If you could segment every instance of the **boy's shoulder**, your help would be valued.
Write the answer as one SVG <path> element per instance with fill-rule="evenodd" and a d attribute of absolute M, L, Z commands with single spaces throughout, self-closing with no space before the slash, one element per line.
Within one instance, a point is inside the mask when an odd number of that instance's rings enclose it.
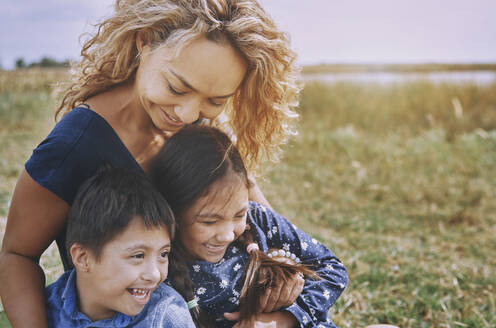
<path fill-rule="evenodd" d="M 61 302 L 71 291 L 75 290 L 75 277 L 76 273 L 74 269 L 72 269 L 63 273 L 56 281 L 48 285 L 45 289 L 45 296 L 48 301 L 52 301 L 52 297 L 56 301 Z"/>
<path fill-rule="evenodd" d="M 153 293 L 161 296 L 162 297 L 167 296 L 171 298 L 176 298 L 180 300 L 184 300 L 180 294 L 171 286 L 168 284 L 164 282 L 165 283 L 160 283 Z"/>
<path fill-rule="evenodd" d="M 186 302 L 180 294 L 170 286 L 165 283 L 161 283 L 152 294 L 151 298 L 144 311 L 140 315 L 142 320 L 141 324 L 144 324 L 148 327 L 166 327 L 189 328 L 195 328 L 194 324 L 187 306 Z"/>
<path fill-rule="evenodd" d="M 54 327 L 63 325 L 71 322 L 71 315 L 77 313 L 77 302 L 76 285 L 75 281 L 76 277 L 76 273 L 74 269 L 66 272 L 59 277 L 56 281 L 45 288 L 45 300 L 47 317 L 49 322 L 49 326 Z"/>

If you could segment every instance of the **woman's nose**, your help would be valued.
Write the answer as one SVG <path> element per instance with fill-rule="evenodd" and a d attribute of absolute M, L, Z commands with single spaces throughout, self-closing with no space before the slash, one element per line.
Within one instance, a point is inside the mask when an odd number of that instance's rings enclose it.
<path fill-rule="evenodd" d="M 182 122 L 186 124 L 190 124 L 194 122 L 199 119 L 200 113 L 200 103 L 197 101 L 189 101 L 179 105 L 174 106 L 174 111 L 177 116 Z"/>

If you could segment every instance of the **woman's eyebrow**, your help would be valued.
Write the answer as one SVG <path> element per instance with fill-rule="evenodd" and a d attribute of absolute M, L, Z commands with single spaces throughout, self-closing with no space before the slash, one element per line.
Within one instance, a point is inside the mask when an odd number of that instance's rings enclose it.
<path fill-rule="evenodd" d="M 173 70 L 171 69 L 169 69 L 170 73 L 174 75 L 185 87 L 195 92 L 198 92 L 197 89 L 196 89 L 182 76 Z M 234 93 L 233 91 L 233 93 L 227 95 L 219 96 L 215 96 L 211 98 L 228 98 L 235 94 Z"/>
<path fill-rule="evenodd" d="M 176 77 L 176 78 L 180 80 L 183 85 L 187 88 L 193 91 L 197 92 L 197 91 L 191 84 L 187 82 L 185 78 L 173 70 L 171 69 L 168 70 Z"/>

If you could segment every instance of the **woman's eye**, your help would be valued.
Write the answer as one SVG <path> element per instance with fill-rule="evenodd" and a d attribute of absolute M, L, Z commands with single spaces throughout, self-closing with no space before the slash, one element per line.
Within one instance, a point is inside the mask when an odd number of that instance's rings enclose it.
<path fill-rule="evenodd" d="M 169 89 L 173 94 L 178 95 L 183 95 L 187 92 L 181 92 L 177 90 L 170 84 L 169 85 Z"/>
<path fill-rule="evenodd" d="M 203 221 L 202 223 L 206 225 L 212 225 L 216 223 L 216 221 Z"/>
<path fill-rule="evenodd" d="M 144 258 L 144 253 L 138 253 L 131 256 L 131 257 L 136 259 L 140 259 Z"/>
<path fill-rule="evenodd" d="M 163 258 L 167 258 L 169 254 L 169 251 L 164 251 L 162 252 L 161 252 L 160 256 Z"/>
<path fill-rule="evenodd" d="M 243 214 L 235 216 L 236 219 L 244 219 L 246 217 L 247 213 L 243 213 Z"/>
<path fill-rule="evenodd" d="M 209 103 L 214 106 L 219 107 L 224 106 L 225 104 L 225 102 L 215 102 L 214 100 L 210 99 L 209 98 Z"/>

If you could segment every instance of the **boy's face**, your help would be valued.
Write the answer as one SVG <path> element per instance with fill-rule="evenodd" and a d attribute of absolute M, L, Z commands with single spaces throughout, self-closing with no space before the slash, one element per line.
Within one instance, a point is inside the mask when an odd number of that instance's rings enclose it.
<path fill-rule="evenodd" d="M 166 279 L 168 271 L 168 255 L 170 251 L 170 236 L 167 229 L 154 227 L 148 230 L 140 218 L 135 218 L 123 232 L 105 245 L 98 260 L 90 253 L 88 260 L 88 269 L 85 273 L 85 278 L 90 283 L 85 285 L 84 291 L 80 291 L 80 310 L 94 320 L 109 318 L 116 312 L 120 312 L 130 316 L 137 315 L 149 300 L 152 292 L 160 283 Z"/>

